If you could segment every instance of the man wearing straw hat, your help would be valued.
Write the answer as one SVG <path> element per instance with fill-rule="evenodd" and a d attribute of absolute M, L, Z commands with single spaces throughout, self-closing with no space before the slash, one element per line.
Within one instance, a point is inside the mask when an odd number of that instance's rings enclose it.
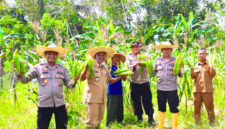
<path fill-rule="evenodd" d="M 155 62 L 154 67 L 155 74 L 153 76 L 156 74 L 157 74 L 157 93 L 159 116 L 159 129 L 164 128 L 164 122 L 166 110 L 166 104 L 167 100 L 170 108 L 170 112 L 172 113 L 172 129 L 177 129 L 178 115 L 179 110 L 178 109 L 177 107 L 179 106 L 179 100 L 177 92 L 177 80 L 174 76 L 173 70 L 176 59 L 177 58 L 172 57 L 171 54 L 173 50 L 174 49 L 180 47 L 177 45 L 171 45 L 170 42 L 163 42 L 159 45 L 157 45 L 153 48 L 160 49 L 163 54 L 163 57 L 158 58 Z M 179 71 L 179 77 L 182 77 L 182 73 L 180 68 Z"/>
<path fill-rule="evenodd" d="M 115 52 L 114 49 L 107 47 L 97 47 L 95 48 L 90 49 L 87 53 L 87 57 L 89 55 L 94 59 L 96 60 L 92 69 L 94 71 L 95 77 L 91 76 L 89 71 L 88 70 L 88 66 L 81 75 L 81 81 L 87 80 L 86 81 L 84 95 L 83 100 L 84 100 L 87 112 L 87 116 L 85 122 L 86 127 L 89 128 L 100 128 L 100 124 L 104 116 L 105 105 L 107 92 L 107 81 L 109 82 L 108 83 L 112 84 L 124 78 L 126 78 L 126 76 L 121 76 L 116 78 L 112 78 L 108 71 L 108 70 L 104 65 L 104 61 L 108 59 L 113 57 Z"/>
<path fill-rule="evenodd" d="M 140 69 L 139 65 L 141 64 L 141 61 L 137 59 L 137 55 L 142 53 L 140 51 L 140 50 L 142 46 L 139 41 L 133 41 L 131 44 L 131 48 L 133 53 L 130 53 L 127 57 L 128 66 L 134 73 L 133 75 L 132 73 L 130 80 L 131 94 L 131 98 L 133 102 L 134 110 L 135 115 L 138 117 L 137 123 L 141 123 L 143 120 L 142 114 L 143 115 L 142 103 L 146 114 L 147 116 L 148 114 L 148 123 L 153 125 L 157 125 L 153 118 L 154 111 L 152 101 L 152 93 L 151 93 L 149 80 L 147 68 L 145 68 L 141 75 L 140 74 Z M 138 81 L 139 74 L 140 76 L 140 81 L 139 79 Z"/>
<path fill-rule="evenodd" d="M 208 54 L 205 48 L 200 48 L 198 51 L 199 62 L 196 62 L 195 64 L 195 68 L 191 68 L 191 78 L 194 79 L 194 87 L 193 92 L 194 92 L 193 96 L 195 112 L 194 110 L 194 117 L 196 125 L 200 124 L 201 122 L 200 117 L 201 113 L 202 101 L 205 105 L 206 109 L 208 113 L 208 117 L 209 119 L 210 125 L 214 125 L 215 121 L 214 107 L 213 100 L 213 88 L 212 81 L 216 74 L 216 72 L 215 68 L 209 66 L 209 62 L 206 59 L 206 58 Z"/>
<path fill-rule="evenodd" d="M 70 81 L 68 74 L 68 72 L 62 65 L 58 64 L 55 63 L 57 58 L 59 58 L 63 56 L 67 51 L 66 49 L 59 47 L 54 46 L 56 45 L 52 45 L 47 47 L 41 46 L 37 46 L 36 51 L 38 55 L 42 57 L 47 59 L 47 63 L 40 63 L 34 66 L 30 71 L 26 73 L 26 77 L 25 75 L 21 76 L 19 73 L 18 78 L 23 84 L 27 83 L 33 79 L 37 78 L 38 82 L 38 106 L 37 121 L 37 125 L 38 129 L 47 129 L 49 126 L 50 121 L 53 113 L 54 113 L 56 124 L 56 128 L 59 129 L 66 129 L 68 120 L 65 105 L 63 94 L 63 83 L 68 88 L 73 88 L 75 87 L 75 83 Z M 76 77 L 75 80 L 77 81 L 80 77 Z"/>
<path fill-rule="evenodd" d="M 118 123 L 120 123 L 122 122 L 124 117 L 123 112 L 123 95 L 122 80 L 120 80 L 115 83 L 111 84 L 108 84 L 107 99 L 107 117 L 106 126 L 108 127 L 111 122 L 115 122 L 116 119 Z M 110 73 L 110 75 L 114 78 L 118 77 L 117 76 L 115 72 L 119 66 L 118 66 L 121 60 L 124 63 L 126 59 L 124 55 L 120 54 L 113 54 L 115 55 L 111 58 L 112 62 L 112 67 Z M 123 80 L 125 81 L 126 79 L 124 78 Z"/>

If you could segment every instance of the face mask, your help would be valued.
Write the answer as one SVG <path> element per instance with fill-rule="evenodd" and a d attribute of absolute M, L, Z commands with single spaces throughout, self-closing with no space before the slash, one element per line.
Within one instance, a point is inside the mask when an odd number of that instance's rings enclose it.
<path fill-rule="evenodd" d="M 103 61 L 100 65 L 100 67 L 103 67 L 105 64 Z M 96 60 L 98 61 L 97 54 L 96 56 Z"/>

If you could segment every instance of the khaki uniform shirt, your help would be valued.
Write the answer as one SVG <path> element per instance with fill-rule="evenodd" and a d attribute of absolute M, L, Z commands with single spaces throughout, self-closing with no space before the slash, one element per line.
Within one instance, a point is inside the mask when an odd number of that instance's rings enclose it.
<path fill-rule="evenodd" d="M 145 68 L 143 72 L 140 77 L 140 80 L 138 80 L 138 78 L 140 74 L 140 68 L 141 67 L 137 66 L 133 69 L 133 66 L 137 60 L 137 56 L 135 54 L 131 53 L 126 57 L 128 63 L 128 67 L 132 70 L 134 74 L 131 75 L 130 81 L 134 83 L 141 84 L 149 82 L 148 71 L 146 67 Z"/>
<path fill-rule="evenodd" d="M 167 61 L 165 58 L 161 57 L 162 58 L 158 58 L 155 62 L 154 67 L 153 65 L 154 71 L 155 72 L 153 76 L 157 74 L 157 89 L 163 91 L 172 91 L 177 90 L 177 81 L 176 77 L 175 77 L 173 72 L 174 68 L 174 63 L 175 65 L 176 58 L 172 57 L 170 57 Z M 180 76 L 179 74 L 179 77 L 182 77 L 183 75 L 182 71 Z"/>
<path fill-rule="evenodd" d="M 68 88 L 74 88 L 75 86 L 76 85 L 71 85 L 71 82 L 69 78 L 67 70 L 61 65 L 60 64 L 56 64 L 54 67 L 50 68 L 47 63 L 42 63 L 35 65 L 28 73 L 27 71 L 27 76 L 23 75 L 22 77 L 18 77 L 19 80 L 23 83 L 27 83 L 32 80 L 32 79 L 37 78 L 38 84 L 38 106 L 41 107 L 55 107 L 53 106 L 58 107 L 65 104 L 63 94 L 63 83 Z"/>
<path fill-rule="evenodd" d="M 92 75 L 91 76 L 89 71 L 87 71 L 86 76 L 86 81 L 84 93 L 83 101 L 87 103 L 105 103 L 106 99 L 107 91 L 107 86 L 108 88 L 107 81 L 108 81 L 112 79 L 111 75 L 109 75 L 108 69 L 104 66 L 100 66 L 99 63 L 95 62 L 93 68 L 94 73 L 95 75 L 95 79 Z"/>
<path fill-rule="evenodd" d="M 194 79 L 194 87 L 193 91 L 194 93 L 196 92 L 213 93 L 213 90 L 212 81 L 216 74 L 216 70 L 214 68 L 210 74 L 210 67 L 208 63 L 208 62 L 203 63 L 203 64 L 199 62 L 198 61 L 195 65 L 194 71 L 191 72 L 194 72 L 194 76 L 191 77 Z"/>

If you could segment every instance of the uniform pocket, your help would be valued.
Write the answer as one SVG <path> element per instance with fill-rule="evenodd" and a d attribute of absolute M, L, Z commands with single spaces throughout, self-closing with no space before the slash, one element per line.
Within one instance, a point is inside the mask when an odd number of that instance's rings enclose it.
<path fill-rule="evenodd" d="M 50 75 L 48 74 L 41 74 L 40 77 L 40 81 L 42 85 L 42 86 L 46 86 L 49 82 L 50 79 Z"/>
<path fill-rule="evenodd" d="M 173 76 L 174 74 L 174 67 L 172 66 L 168 66 L 167 71 L 167 75 L 169 76 Z"/>
<path fill-rule="evenodd" d="M 61 86 L 62 86 L 62 81 L 63 83 L 64 76 L 60 74 L 56 74 L 56 78 L 58 82 L 58 85 Z"/>

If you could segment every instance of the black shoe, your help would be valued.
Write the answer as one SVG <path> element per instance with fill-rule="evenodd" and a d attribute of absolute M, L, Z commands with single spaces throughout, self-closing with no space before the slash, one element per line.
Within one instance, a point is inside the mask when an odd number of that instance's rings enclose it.
<path fill-rule="evenodd" d="M 147 122 L 151 125 L 156 126 L 157 124 L 158 123 L 154 121 L 154 119 L 150 120 Z"/>

